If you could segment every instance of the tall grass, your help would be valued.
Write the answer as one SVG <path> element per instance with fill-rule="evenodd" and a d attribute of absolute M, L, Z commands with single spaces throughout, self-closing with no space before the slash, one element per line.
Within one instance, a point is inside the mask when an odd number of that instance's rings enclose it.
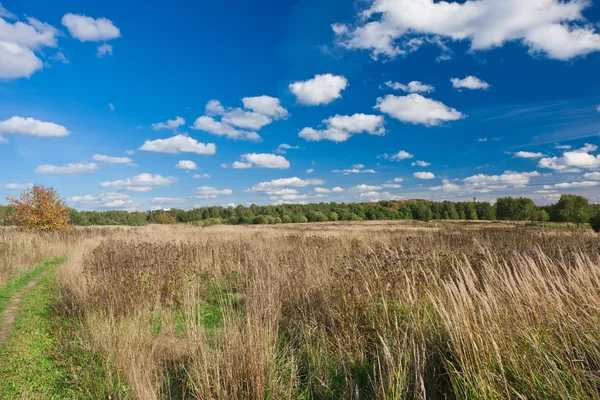
<path fill-rule="evenodd" d="M 216 227 L 205 229 L 190 227 L 148 227 L 118 231 L 88 241 L 59 274 L 65 310 L 83 326 L 82 335 L 93 351 L 100 353 L 130 385 L 133 398 L 266 399 L 452 399 L 498 398 L 591 399 L 600 398 L 600 240 L 591 234 L 545 233 L 531 229 L 394 229 L 390 224 L 381 229 L 357 227 L 271 228 Z"/>

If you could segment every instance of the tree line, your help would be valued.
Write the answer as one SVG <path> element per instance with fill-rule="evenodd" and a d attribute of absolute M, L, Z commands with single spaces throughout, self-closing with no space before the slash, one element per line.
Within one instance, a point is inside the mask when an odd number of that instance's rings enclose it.
<path fill-rule="evenodd" d="M 536 206 L 530 198 L 500 197 L 494 205 L 486 202 L 455 202 L 447 201 L 437 202 L 426 200 L 392 200 L 373 203 L 340 203 L 290 204 L 259 206 L 254 204 L 250 206 L 225 207 L 215 206 L 190 209 L 153 210 L 144 212 L 110 211 L 79 211 L 75 209 L 69 209 L 70 224 L 83 226 L 98 225 L 124 225 L 137 226 L 149 224 L 166 224 L 185 223 L 205 226 L 219 224 L 267 224 L 339 221 L 394 220 L 417 220 L 421 221 L 442 220 L 495 220 L 537 222 L 544 223 L 548 221 L 580 225 L 590 222 L 592 226 L 600 226 L 600 205 L 591 205 L 584 196 L 564 194 L 556 204 L 545 206 Z M 0 224 L 12 224 L 10 216 L 18 205 L 16 203 L 8 206 L 0 206 Z"/>

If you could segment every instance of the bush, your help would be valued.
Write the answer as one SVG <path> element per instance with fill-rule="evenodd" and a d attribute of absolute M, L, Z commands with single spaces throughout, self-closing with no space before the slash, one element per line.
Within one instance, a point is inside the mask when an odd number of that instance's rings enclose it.
<path fill-rule="evenodd" d="M 176 224 L 176 217 L 169 213 L 164 211 L 158 211 L 160 212 L 156 212 L 151 215 L 150 222 L 156 224 Z"/>
<path fill-rule="evenodd" d="M 70 217 L 71 211 L 55 189 L 51 187 L 47 188 L 41 185 L 35 185 L 30 189 L 22 191 L 21 198 L 7 197 L 10 207 L 10 213 L 7 218 L 9 222 L 24 228 L 42 231 L 52 231 L 68 229 L 70 226 Z"/>
<path fill-rule="evenodd" d="M 328 220 L 326 216 L 322 213 L 320 212 L 316 212 L 312 211 L 309 213 L 308 220 L 310 222 L 325 222 Z"/>
<path fill-rule="evenodd" d="M 205 220 L 204 221 L 204 225 L 205 227 L 210 226 L 223 224 L 220 218 L 209 218 Z"/>
<path fill-rule="evenodd" d="M 288 215 L 284 215 L 282 218 L 282 223 L 283 223 L 287 224 L 292 223 L 292 218 Z"/>
<path fill-rule="evenodd" d="M 240 217 L 237 222 L 239 224 L 243 224 L 248 225 L 253 224 L 253 219 L 250 217 L 246 216 L 244 217 Z"/>
<path fill-rule="evenodd" d="M 295 223 L 307 223 L 308 221 L 308 220 L 305 216 L 301 215 L 297 215 L 292 218 L 292 222 Z"/>
<path fill-rule="evenodd" d="M 253 221 L 254 224 L 269 224 L 269 221 L 266 216 L 260 215 L 258 216 L 256 216 Z"/>
<path fill-rule="evenodd" d="M 330 212 L 327 217 L 329 221 L 334 221 L 334 222 L 339 220 L 338 214 L 334 212 Z"/>
<path fill-rule="evenodd" d="M 595 232 L 600 232 L 600 214 L 598 214 L 591 218 L 590 217 L 589 223 L 592 228 Z"/>

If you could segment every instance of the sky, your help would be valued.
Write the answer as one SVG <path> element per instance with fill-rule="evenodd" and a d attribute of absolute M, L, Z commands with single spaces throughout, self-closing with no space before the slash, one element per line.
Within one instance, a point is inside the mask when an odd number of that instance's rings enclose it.
<path fill-rule="evenodd" d="M 502 196 L 528 196 L 538 204 L 554 203 L 562 193 L 584 194 L 593 202 L 600 202 L 600 2 L 596 0 L 473 0 L 451 1 L 417 0 L 270 0 L 214 2 L 81 1 L 5 0 L 0 4 L 0 203 L 34 184 L 53 186 L 74 208 L 102 210 L 141 210 L 219 205 L 378 201 L 394 199 L 469 200 L 493 201 Z"/>

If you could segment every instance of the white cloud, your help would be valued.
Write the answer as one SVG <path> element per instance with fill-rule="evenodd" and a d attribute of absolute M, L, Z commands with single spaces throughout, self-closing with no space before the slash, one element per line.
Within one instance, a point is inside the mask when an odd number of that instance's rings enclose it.
<path fill-rule="evenodd" d="M 386 160 L 399 162 L 406 159 L 410 159 L 414 157 L 414 155 L 407 152 L 403 150 L 402 150 L 397 153 L 389 155 L 390 154 L 385 153 L 382 155 L 378 156 L 378 158 L 386 159 Z"/>
<path fill-rule="evenodd" d="M 345 77 L 327 74 L 317 75 L 313 78 L 305 81 L 298 81 L 289 85 L 289 89 L 296 97 L 298 102 L 302 104 L 312 106 L 328 104 L 341 97 L 341 91 L 345 89 L 348 85 L 348 81 Z"/>
<path fill-rule="evenodd" d="M 263 96 L 251 97 L 246 97 L 242 99 L 245 108 L 253 111 L 257 113 L 271 117 L 275 119 L 286 119 L 289 115 L 288 110 L 281 106 L 280 101 L 278 98 L 262 95 Z"/>
<path fill-rule="evenodd" d="M 572 148 L 572 146 L 570 145 L 563 145 L 555 144 L 555 148 L 561 150 L 568 150 Z"/>
<path fill-rule="evenodd" d="M 153 187 L 165 187 L 170 186 L 178 181 L 178 179 L 172 176 L 166 177 L 156 174 L 143 173 L 136 176 L 124 180 L 120 180 L 101 182 L 98 186 L 105 187 L 121 188 L 128 191 L 141 192 L 146 192 L 152 190 Z"/>
<path fill-rule="evenodd" d="M 453 108 L 451 108 L 438 101 L 424 97 L 418 94 L 412 94 L 405 96 L 400 96 L 388 95 L 383 98 L 378 98 L 375 108 L 386 114 L 403 122 L 415 124 L 421 124 L 429 127 L 441 125 L 444 121 L 452 121 L 459 120 L 466 117 L 462 113 Z"/>
<path fill-rule="evenodd" d="M 112 45 L 105 43 L 103 43 L 97 47 L 97 58 L 102 58 L 109 55 L 113 55 L 113 49 Z"/>
<path fill-rule="evenodd" d="M 359 196 L 359 200 L 367 202 L 377 202 L 383 200 L 397 200 L 402 198 L 389 192 L 383 192 L 371 191 L 369 192 L 361 193 Z"/>
<path fill-rule="evenodd" d="M 11 183 L 8 184 L 0 186 L 3 187 L 8 190 L 25 190 L 29 189 L 33 187 L 33 184 L 29 183 L 25 184 Z"/>
<path fill-rule="evenodd" d="M 0 133 L 7 134 L 15 134 L 42 137 L 63 137 L 70 134 L 69 130 L 63 126 L 50 122 L 44 122 L 31 118 L 25 118 L 17 116 L 13 116 L 12 118 L 0 122 Z"/>
<path fill-rule="evenodd" d="M 380 190 L 382 189 L 382 186 L 377 186 L 364 184 L 360 184 L 352 187 L 348 190 L 355 192 L 368 192 Z"/>
<path fill-rule="evenodd" d="M 114 104 L 110 103 L 109 102 L 108 106 L 111 111 L 114 111 L 115 109 L 115 108 Z"/>
<path fill-rule="evenodd" d="M 175 167 L 175 168 L 187 170 L 197 170 L 198 168 L 197 164 L 193 161 L 189 160 L 180 160 L 176 166 Z"/>
<path fill-rule="evenodd" d="M 282 156 L 279 156 L 274 154 L 260 153 L 261 154 L 253 153 L 248 153 L 241 156 L 243 162 L 236 162 L 233 164 L 233 168 L 243 169 L 250 168 L 254 166 L 261 168 L 282 169 L 286 169 L 290 167 L 289 161 Z"/>
<path fill-rule="evenodd" d="M 443 179 L 442 181 L 442 185 L 440 186 L 436 186 L 428 188 L 433 191 L 454 192 L 460 191 L 461 189 L 459 185 L 453 183 L 449 180 L 447 179 Z"/>
<path fill-rule="evenodd" d="M 70 198 L 70 201 L 77 206 L 82 206 L 103 209 L 109 208 L 116 209 L 126 209 L 131 210 L 135 208 L 135 202 L 131 200 L 131 198 L 128 194 L 109 192 L 105 192 L 98 195 L 93 195 L 89 194 L 80 196 L 74 196 Z"/>
<path fill-rule="evenodd" d="M 529 172 L 522 172 L 522 173 L 511 171 L 506 171 L 500 175 L 488 175 L 482 174 L 474 175 L 464 179 L 464 181 L 470 188 L 475 189 L 480 188 L 497 189 L 504 188 L 508 186 L 511 186 L 519 188 L 526 187 L 529 183 L 531 178 L 541 176 L 537 171 Z"/>
<path fill-rule="evenodd" d="M 387 183 L 382 185 L 383 188 L 392 189 L 398 189 L 402 188 L 402 186 L 401 184 L 391 183 Z"/>
<path fill-rule="evenodd" d="M 255 132 L 276 120 L 288 118 L 289 114 L 287 110 L 281 106 L 279 99 L 265 95 L 254 97 L 246 97 L 242 99 L 245 109 L 239 108 L 226 108 L 217 100 L 210 100 L 207 104 L 205 108 L 206 115 L 200 117 L 196 120 L 192 129 L 202 130 L 209 133 L 234 139 L 248 140 L 253 141 L 262 141 L 261 137 Z M 216 116 L 220 117 L 220 121 L 215 118 Z M 235 127 L 243 129 L 236 129 Z"/>
<path fill-rule="evenodd" d="M 104 155 L 98 154 L 96 154 L 92 156 L 93 160 L 103 162 L 115 164 L 128 164 L 132 162 L 131 158 L 125 157 L 112 157 Z"/>
<path fill-rule="evenodd" d="M 267 182 L 262 182 L 254 186 L 247 191 L 254 192 L 266 192 L 271 191 L 277 189 L 288 187 L 297 187 L 316 186 L 325 184 L 325 181 L 317 179 L 306 179 L 306 180 L 296 177 L 286 178 L 277 179 Z"/>
<path fill-rule="evenodd" d="M 16 19 L 16 16 L 8 11 L 0 2 L 0 17 L 10 19 Z"/>
<path fill-rule="evenodd" d="M 358 174 L 368 173 L 369 174 L 375 174 L 376 172 L 375 170 L 371 169 L 363 169 L 366 167 L 362 164 L 356 164 L 351 167 L 351 168 L 347 169 L 339 170 L 340 169 L 332 170 L 333 173 L 342 173 L 343 175 Z"/>
<path fill-rule="evenodd" d="M 83 42 L 87 41 L 91 41 L 95 42 L 100 41 L 105 41 L 121 37 L 119 28 L 116 27 L 111 20 L 104 18 L 93 19 L 93 18 L 82 15 L 72 14 L 70 13 L 63 16 L 62 23 L 68 29 L 71 36 Z"/>
<path fill-rule="evenodd" d="M 336 115 L 322 121 L 327 127 L 323 130 L 316 130 L 306 126 L 298 135 L 308 141 L 315 141 L 328 140 L 336 142 L 343 142 L 347 140 L 354 134 L 359 134 L 364 132 L 373 135 L 385 135 L 386 131 L 384 127 L 384 118 L 381 116 L 358 113 L 350 116 Z"/>
<path fill-rule="evenodd" d="M 216 153 L 216 145 L 212 143 L 207 144 L 201 143 L 190 137 L 180 134 L 167 139 L 148 140 L 141 146 L 139 150 L 172 154 L 178 154 L 181 152 L 186 152 L 204 155 L 212 155 Z"/>
<path fill-rule="evenodd" d="M 344 192 L 344 189 L 343 188 L 338 186 L 339 187 L 336 187 L 332 188 L 332 192 L 336 193 L 340 193 Z"/>
<path fill-rule="evenodd" d="M 25 77 L 29 77 L 35 72 L 43 68 L 44 62 L 34 53 L 37 51 L 41 53 L 43 47 L 57 47 L 57 42 L 56 37 L 60 35 L 57 29 L 32 17 L 28 17 L 26 22 L 18 21 L 11 23 L 2 18 L 15 19 L 17 18 L 2 7 L 0 11 L 0 79 L 12 79 Z"/>
<path fill-rule="evenodd" d="M 433 173 L 429 172 L 417 172 L 412 175 L 416 178 L 426 180 L 435 179 L 436 176 Z"/>
<path fill-rule="evenodd" d="M 39 166 L 36 168 L 35 172 L 39 174 L 49 174 L 72 175 L 90 173 L 96 171 L 99 167 L 94 163 L 70 163 L 62 166 L 58 166 L 47 164 Z"/>
<path fill-rule="evenodd" d="M 565 152 L 561 157 L 542 158 L 537 165 L 541 168 L 546 168 L 561 172 L 577 172 L 581 169 L 600 169 L 600 155 L 589 154 L 599 149 L 596 145 L 586 144 L 583 148 Z"/>
<path fill-rule="evenodd" d="M 307 169 L 306 172 L 307 174 L 311 174 L 314 173 L 315 170 L 311 168 L 309 169 Z"/>
<path fill-rule="evenodd" d="M 193 175 L 193 178 L 198 179 L 206 179 L 210 178 L 210 175 L 209 175 L 205 173 L 201 174 L 197 174 Z"/>
<path fill-rule="evenodd" d="M 276 151 L 277 152 L 281 154 L 286 154 L 287 150 L 291 150 L 298 149 L 301 147 L 299 146 L 294 146 L 284 143 L 279 145 Z"/>
<path fill-rule="evenodd" d="M 327 194 L 331 193 L 331 191 L 330 189 L 319 187 L 314 188 L 314 190 L 315 193 L 323 194 Z"/>
<path fill-rule="evenodd" d="M 152 200 L 152 204 L 159 205 L 168 205 L 184 203 L 186 202 L 186 199 L 184 198 L 161 197 L 156 197 Z"/>
<path fill-rule="evenodd" d="M 229 124 L 215 120 L 214 118 L 207 116 L 203 116 L 198 118 L 197 118 L 192 128 L 196 130 L 200 130 L 219 136 L 224 136 L 232 139 L 236 139 L 254 141 L 262 141 L 261 137 L 255 132 L 251 132 L 237 129 Z"/>
<path fill-rule="evenodd" d="M 389 183 L 400 183 L 404 181 L 404 179 L 400 177 L 397 177 L 389 181 L 387 182 Z"/>
<path fill-rule="evenodd" d="M 532 159 L 541 158 L 545 156 L 543 153 L 537 152 L 532 152 L 521 151 L 514 153 L 513 157 L 516 158 Z"/>
<path fill-rule="evenodd" d="M 395 90 L 401 90 L 408 93 L 429 93 L 435 91 L 435 89 L 433 86 L 425 84 L 419 81 L 412 81 L 405 85 L 397 82 L 387 81 L 385 84 L 386 86 Z"/>
<path fill-rule="evenodd" d="M 184 118 L 177 116 L 176 118 L 171 120 L 167 120 L 166 122 L 160 122 L 152 124 L 152 128 L 155 130 L 167 129 L 175 131 L 176 130 L 181 126 L 183 126 L 186 122 Z"/>
<path fill-rule="evenodd" d="M 418 160 L 412 163 L 411 162 L 411 166 L 414 166 L 427 167 L 431 165 L 431 163 L 419 160 Z"/>
<path fill-rule="evenodd" d="M 581 181 L 577 182 L 567 182 L 559 183 L 552 185 L 544 185 L 544 189 L 549 189 L 553 188 L 560 189 L 566 189 L 579 188 L 592 187 L 600 185 L 600 181 Z"/>
<path fill-rule="evenodd" d="M 463 89 L 463 88 L 467 89 L 476 90 L 485 90 L 489 89 L 490 85 L 486 82 L 474 76 L 468 76 L 463 79 L 455 78 L 450 79 L 454 88 L 459 89 Z"/>
<path fill-rule="evenodd" d="M 129 155 L 133 155 L 136 153 L 132 150 L 128 150 L 124 152 L 126 153 L 125 154 Z"/>
<path fill-rule="evenodd" d="M 233 192 L 229 189 L 217 189 L 213 187 L 206 186 L 202 186 L 197 188 L 195 197 L 199 199 L 203 199 L 216 198 L 223 195 L 231 195 Z"/>
<path fill-rule="evenodd" d="M 486 137 L 482 137 L 484 138 L 479 138 L 478 137 L 477 142 L 483 143 L 481 142 L 487 142 L 488 140 L 488 138 Z"/>
<path fill-rule="evenodd" d="M 592 172 L 584 174 L 584 178 L 594 180 L 600 180 L 600 172 Z"/>
<path fill-rule="evenodd" d="M 333 24 L 332 28 L 336 36 L 336 43 L 348 49 L 363 49 L 371 51 L 373 59 L 382 56 L 393 57 L 413 51 L 428 38 L 437 38 L 437 44 L 444 47 L 444 41 L 468 41 L 472 50 L 486 50 L 502 46 L 508 42 L 520 42 L 533 54 L 541 53 L 552 59 L 566 60 L 600 50 L 600 37 L 593 26 L 585 21 L 582 12 L 593 4 L 589 1 L 540 0 L 536 1 L 506 0 L 502 1 L 482 1 L 468 0 L 461 3 L 429 0 L 374 0 L 358 17 L 356 26 Z"/>

